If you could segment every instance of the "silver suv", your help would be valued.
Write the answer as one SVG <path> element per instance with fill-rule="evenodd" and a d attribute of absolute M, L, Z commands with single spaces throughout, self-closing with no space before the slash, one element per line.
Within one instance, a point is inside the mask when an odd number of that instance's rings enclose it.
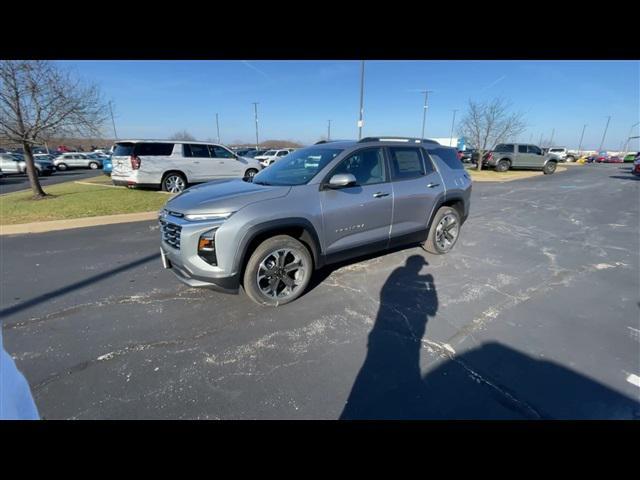
<path fill-rule="evenodd" d="M 192 287 L 206 287 L 237 293 L 240 283 L 251 299 L 260 304 L 276 306 L 293 301 L 305 291 L 314 270 L 328 264 L 406 244 L 421 244 L 431 254 L 445 254 L 453 248 L 469 211 L 471 181 L 454 149 L 429 140 L 408 138 L 368 138 L 358 141 L 323 142 L 295 151 L 250 179 L 218 180 L 190 188 L 168 201 L 159 217 L 161 232 L 161 255 L 164 267 L 171 269 L 181 281 Z"/>

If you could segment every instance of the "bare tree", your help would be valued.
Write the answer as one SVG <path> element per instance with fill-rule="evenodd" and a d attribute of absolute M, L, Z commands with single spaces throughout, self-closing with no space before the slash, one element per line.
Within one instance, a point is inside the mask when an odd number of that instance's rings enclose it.
<path fill-rule="evenodd" d="M 181 130 L 183 131 L 179 131 L 172 135 L 169 139 L 172 140 L 195 141 L 196 141 L 195 137 L 193 136 L 185 130 Z"/>
<path fill-rule="evenodd" d="M 23 149 L 29 181 L 34 194 L 34 199 L 40 199 L 46 196 L 39 182 L 33 159 L 32 147 L 42 143 L 52 137 L 80 136 L 101 136 L 101 128 L 106 118 L 106 104 L 102 101 L 98 87 L 92 84 L 86 84 L 72 77 L 70 73 L 47 61 L 18 61 L 0 60 L 0 138 L 21 145 Z"/>
<path fill-rule="evenodd" d="M 497 98 L 487 102 L 476 102 L 469 99 L 467 110 L 458 127 L 458 133 L 468 141 L 478 154 L 477 170 L 481 170 L 483 157 L 485 153 L 493 149 L 498 144 L 510 138 L 518 137 L 526 128 L 522 113 L 510 112 L 510 104 L 503 99 Z"/>

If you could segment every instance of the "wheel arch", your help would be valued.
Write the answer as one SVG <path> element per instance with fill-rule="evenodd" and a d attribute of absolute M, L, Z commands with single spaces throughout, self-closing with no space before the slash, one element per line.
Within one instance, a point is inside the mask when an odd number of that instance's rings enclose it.
<path fill-rule="evenodd" d="M 160 183 L 162 185 L 166 177 L 170 174 L 181 174 L 185 179 L 187 183 L 189 183 L 189 179 L 186 173 L 183 171 L 179 169 L 170 169 L 163 172 Z"/>
<path fill-rule="evenodd" d="M 315 228 L 311 222 L 304 218 L 292 218 L 290 219 L 272 220 L 251 226 L 244 234 L 237 249 L 233 263 L 233 271 L 238 273 L 242 279 L 244 273 L 244 269 L 252 253 L 254 252 L 258 245 L 268 238 L 278 235 L 288 235 L 303 243 L 307 248 L 311 254 L 315 268 L 321 267 L 321 246 L 318 235 Z"/>

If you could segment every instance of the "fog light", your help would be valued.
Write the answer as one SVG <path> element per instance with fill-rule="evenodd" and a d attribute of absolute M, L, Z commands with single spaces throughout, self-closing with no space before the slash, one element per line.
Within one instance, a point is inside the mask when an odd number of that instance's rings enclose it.
<path fill-rule="evenodd" d="M 211 265 L 217 265 L 217 259 L 215 249 L 215 233 L 217 229 L 213 229 L 203 233 L 199 238 L 198 245 L 198 255 L 205 261 Z"/>

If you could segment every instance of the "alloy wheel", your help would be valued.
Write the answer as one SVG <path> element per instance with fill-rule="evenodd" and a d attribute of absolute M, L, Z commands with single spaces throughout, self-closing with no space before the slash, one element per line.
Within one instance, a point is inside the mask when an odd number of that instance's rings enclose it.
<path fill-rule="evenodd" d="M 458 222 L 456 218 L 453 214 L 447 214 L 441 219 L 436 228 L 436 243 L 440 250 L 447 251 L 453 246 L 458 235 Z"/>
<path fill-rule="evenodd" d="M 278 249 L 268 254 L 261 262 L 258 268 L 256 279 L 258 287 L 263 294 L 268 297 L 282 299 L 287 298 L 297 292 L 305 277 L 306 269 L 307 268 L 302 257 L 295 250 L 289 249 Z"/>

